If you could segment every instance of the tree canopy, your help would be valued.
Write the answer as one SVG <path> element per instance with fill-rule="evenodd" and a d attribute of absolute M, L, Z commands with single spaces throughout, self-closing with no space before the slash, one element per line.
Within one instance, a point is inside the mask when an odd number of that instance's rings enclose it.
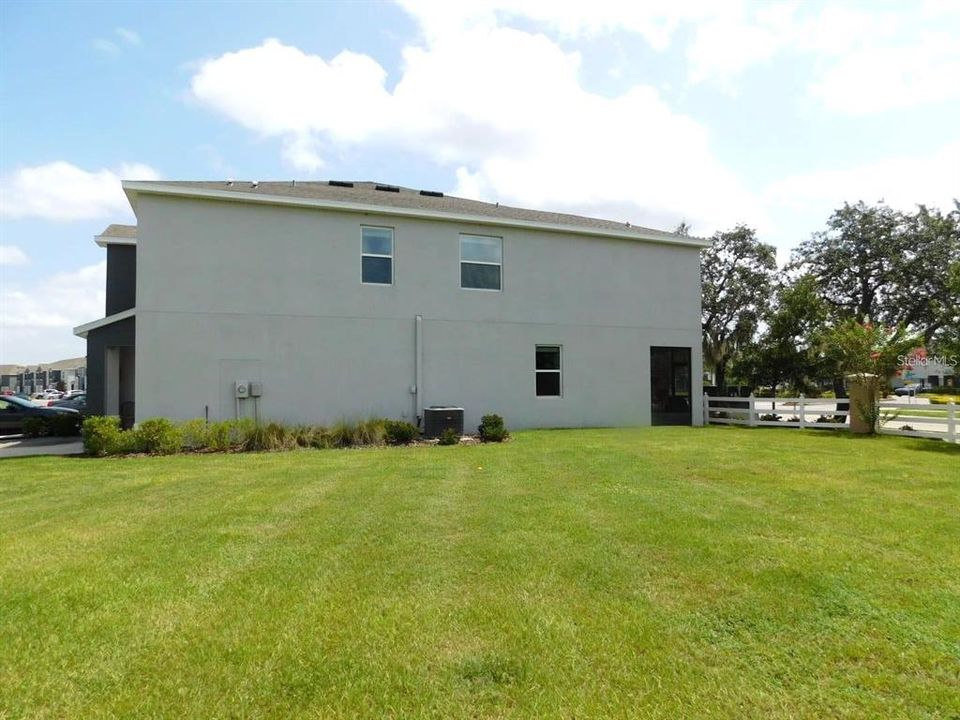
<path fill-rule="evenodd" d="M 717 386 L 725 387 L 727 365 L 739 349 L 745 346 L 753 339 L 770 296 L 777 265 L 774 246 L 758 241 L 754 229 L 739 224 L 732 231 L 715 233 L 711 246 L 704 250 L 701 255 L 703 349 L 705 362 L 715 371 Z"/>
<path fill-rule="evenodd" d="M 725 388 L 728 369 L 755 385 L 774 385 L 787 381 L 800 390 L 808 380 L 832 377 L 839 397 L 843 392 L 841 370 L 846 361 L 831 354 L 828 344 L 841 338 L 852 343 L 856 336 L 852 328 L 900 328 L 899 335 L 942 355 L 960 355 L 960 201 L 948 213 L 920 205 L 914 213 L 895 210 L 882 202 L 872 205 L 861 202 L 845 204 L 831 214 L 823 231 L 816 232 L 796 248 L 787 267 L 778 272 L 774 248 L 760 241 L 754 230 L 743 225 L 713 235 L 711 246 L 702 253 L 702 330 L 705 367 L 715 370 L 715 384 Z"/>

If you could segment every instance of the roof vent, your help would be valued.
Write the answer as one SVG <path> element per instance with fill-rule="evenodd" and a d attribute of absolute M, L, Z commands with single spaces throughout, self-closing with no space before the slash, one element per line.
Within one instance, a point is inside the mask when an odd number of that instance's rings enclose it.
<path fill-rule="evenodd" d="M 354 187 L 354 182 L 335 180 L 330 180 L 328 183 L 329 186 L 338 187 L 350 188 Z"/>
<path fill-rule="evenodd" d="M 430 197 L 444 197 L 444 192 L 425 190 L 420 190 L 420 195 Z"/>
<path fill-rule="evenodd" d="M 234 182 L 233 179 L 228 179 L 227 181 L 226 179 L 226 184 L 228 187 L 233 185 Z"/>
<path fill-rule="evenodd" d="M 375 190 L 387 192 L 399 193 L 400 188 L 398 186 L 379 184 L 375 185 Z"/>
<path fill-rule="evenodd" d="M 294 178 L 291 182 L 291 186 L 294 187 L 296 187 L 296 181 Z"/>
<path fill-rule="evenodd" d="M 255 189 L 258 188 L 259 184 L 259 181 L 252 181 L 251 184 L 251 188 Z"/>

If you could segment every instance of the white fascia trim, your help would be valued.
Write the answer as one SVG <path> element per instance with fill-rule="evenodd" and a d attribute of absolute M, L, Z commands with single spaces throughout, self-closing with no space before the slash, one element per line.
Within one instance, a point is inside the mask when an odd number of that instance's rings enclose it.
<path fill-rule="evenodd" d="M 134 316 L 136 312 L 136 308 L 130 308 L 130 309 L 78 326 L 73 329 L 73 334 L 82 338 L 86 338 L 89 332 L 104 326 L 127 319 Z"/>
<path fill-rule="evenodd" d="M 136 245 L 137 243 L 136 238 L 123 238 L 108 236 L 98 235 L 93 237 L 97 245 L 104 248 L 110 245 Z"/>
<path fill-rule="evenodd" d="M 692 237 L 648 235 L 635 232 L 583 227 L 487 216 L 453 213 L 423 209 L 363 204 L 312 198 L 302 198 L 200 188 L 190 188 L 161 184 L 147 184 L 134 181 L 123 181 L 122 186 L 136 212 L 136 195 L 140 193 L 252 203 L 293 206 L 353 212 L 376 215 L 413 217 L 492 226 L 539 230 L 597 237 L 608 237 L 702 248 L 710 245 L 710 239 Z"/>

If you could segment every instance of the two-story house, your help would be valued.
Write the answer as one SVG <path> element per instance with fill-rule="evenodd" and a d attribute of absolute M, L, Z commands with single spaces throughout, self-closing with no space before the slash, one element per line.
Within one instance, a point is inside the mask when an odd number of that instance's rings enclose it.
<path fill-rule="evenodd" d="M 143 419 L 154 416 L 220 419 L 247 416 L 295 422 L 329 423 L 338 419 L 383 416 L 417 422 L 426 406 L 463 406 L 466 427 L 475 427 L 483 413 L 500 413 L 513 428 L 701 423 L 700 252 L 706 241 L 612 221 L 515 208 L 366 182 L 155 182 L 124 182 L 138 226 L 110 226 L 96 241 L 107 248 L 107 316 L 74 330 L 88 341 L 88 403 L 96 411 Z"/>

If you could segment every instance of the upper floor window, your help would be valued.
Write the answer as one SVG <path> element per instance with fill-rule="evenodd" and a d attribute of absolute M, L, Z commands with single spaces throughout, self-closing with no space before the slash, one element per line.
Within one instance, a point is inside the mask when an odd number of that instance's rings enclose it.
<path fill-rule="evenodd" d="M 362 226 L 362 283 L 371 284 L 391 285 L 393 281 L 393 270 L 392 266 L 393 256 L 394 232 L 392 228 L 382 227 Z"/>
<path fill-rule="evenodd" d="M 499 291 L 502 287 L 502 238 L 489 236 L 467 235 L 460 235 L 460 264 L 461 288 L 491 290 Z"/>

